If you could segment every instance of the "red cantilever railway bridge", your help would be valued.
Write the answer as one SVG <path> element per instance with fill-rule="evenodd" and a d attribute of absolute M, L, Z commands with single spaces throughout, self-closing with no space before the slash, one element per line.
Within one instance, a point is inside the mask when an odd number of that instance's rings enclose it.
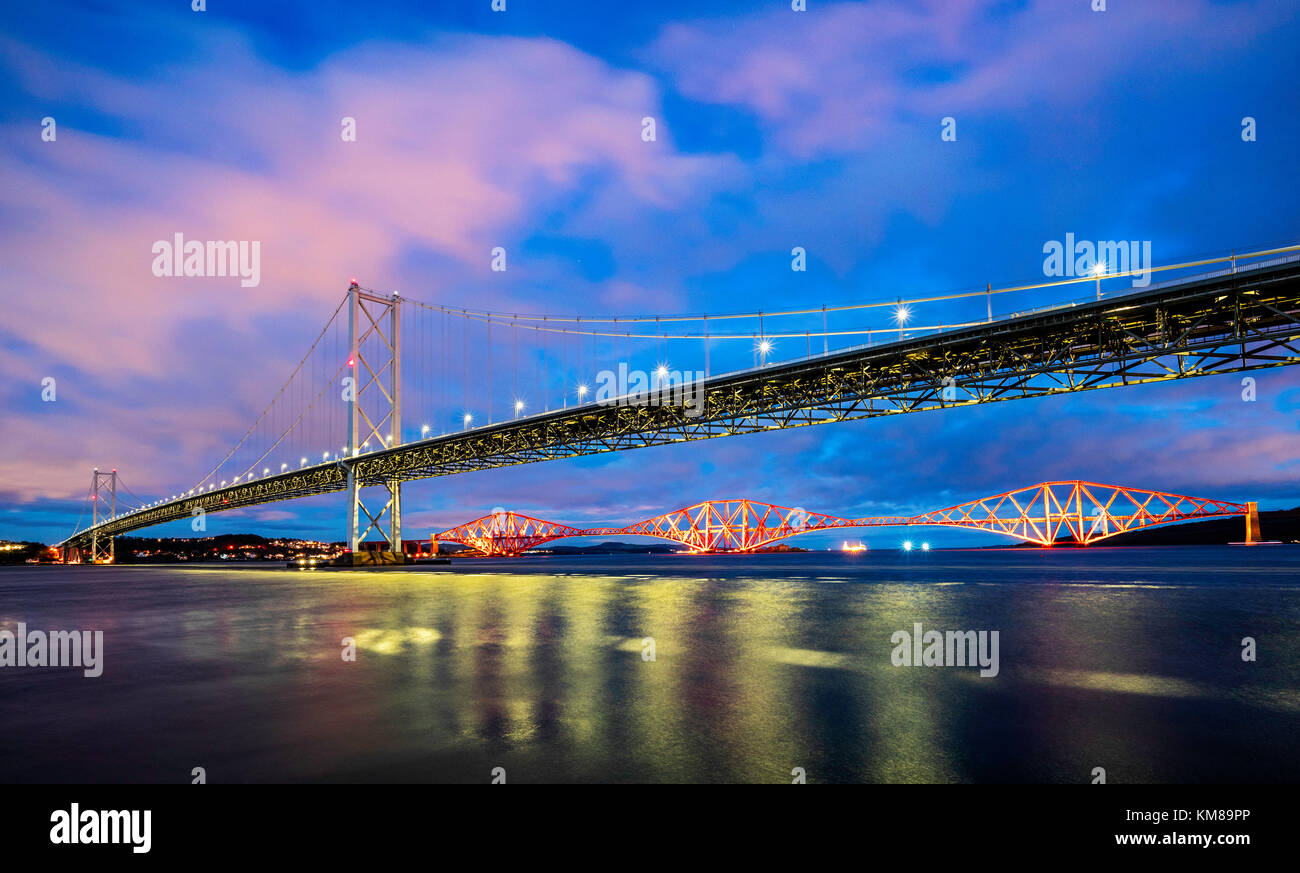
<path fill-rule="evenodd" d="M 807 532 L 846 528 L 928 525 L 991 531 L 1045 547 L 1067 542 L 1084 546 L 1133 530 L 1191 520 L 1237 516 L 1246 517 L 1246 542 L 1258 541 L 1259 529 L 1256 503 L 1238 503 L 1076 480 L 1046 482 L 914 516 L 880 516 L 852 519 L 749 500 L 710 500 L 622 527 L 579 528 L 502 510 L 434 535 L 435 541 L 462 544 L 488 556 L 516 556 L 538 545 L 564 538 L 598 536 L 646 536 L 682 543 L 692 552 L 750 552 L 783 539 Z"/>

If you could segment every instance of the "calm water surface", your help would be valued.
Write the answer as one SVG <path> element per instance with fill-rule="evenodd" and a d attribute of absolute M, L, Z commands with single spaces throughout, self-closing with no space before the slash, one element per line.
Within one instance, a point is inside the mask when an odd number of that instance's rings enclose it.
<path fill-rule="evenodd" d="M 756 556 L 533 557 L 508 561 L 460 560 L 451 569 L 408 572 L 295 572 L 258 565 L 154 567 L 24 567 L 0 569 L 0 627 L 104 630 L 104 676 L 87 680 L 78 669 L 0 668 L 0 782 L 189 782 L 192 767 L 204 767 L 209 781 L 490 781 L 492 768 L 505 767 L 508 782 L 569 781 L 786 782 L 802 766 L 810 782 L 1089 782 L 1093 767 L 1105 767 L 1109 782 L 1300 782 L 1300 547 L 822 553 Z M 981 679 L 974 669 L 892 666 L 890 635 L 917 622 L 928 630 L 999 630 L 1000 675 Z M 1258 661 L 1241 660 L 1241 639 L 1258 640 Z M 355 664 L 339 657 L 345 635 L 358 643 Z"/>

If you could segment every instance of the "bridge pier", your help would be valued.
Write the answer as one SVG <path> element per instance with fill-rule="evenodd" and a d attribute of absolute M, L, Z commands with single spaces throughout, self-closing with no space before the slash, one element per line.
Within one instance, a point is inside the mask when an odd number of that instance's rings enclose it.
<path fill-rule="evenodd" d="M 1245 542 L 1248 544 L 1254 544 L 1262 541 L 1257 503 L 1256 501 L 1250 501 L 1246 503 L 1247 509 L 1245 516 L 1246 528 L 1246 535 Z"/>

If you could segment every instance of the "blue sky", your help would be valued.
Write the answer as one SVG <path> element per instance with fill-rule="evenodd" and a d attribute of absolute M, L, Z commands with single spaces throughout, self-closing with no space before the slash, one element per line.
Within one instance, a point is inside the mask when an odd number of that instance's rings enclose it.
<path fill-rule="evenodd" d="M 117 467 L 140 495 L 169 495 L 194 483 L 244 432 L 324 324 L 350 276 L 432 302 L 516 311 L 614 313 L 767 311 L 904 297 L 1041 280 L 1044 242 L 1065 238 L 1150 241 L 1156 263 L 1300 240 L 1296 163 L 1299 12 L 1291 2 L 1118 2 L 1097 13 L 1085 2 L 816 3 L 797 13 L 786 3 L 509 3 L 503 14 L 478 1 L 452 4 L 213 3 L 201 14 L 180 3 L 39 4 L 0 12 L 0 208 L 7 317 L 0 326 L 6 459 L 0 463 L 0 537 L 59 540 L 73 529 L 92 466 Z M 668 447 L 414 483 L 405 491 L 408 537 L 471 519 L 499 505 L 573 524 L 630 521 L 708 497 L 747 497 L 845 515 L 916 512 L 1047 479 L 1086 478 L 1280 507 L 1299 504 L 1300 376 L 1289 368 L 1258 373 L 1258 401 L 1243 403 L 1239 378 L 1229 376 Z M 191 238 L 261 240 L 263 281 L 253 289 L 229 279 L 165 279 L 150 274 L 150 245 L 179 231 Z M 209 532 L 252 530 L 342 538 L 341 498 L 329 497 L 210 518 Z M 970 306 L 924 309 L 933 322 L 964 319 Z M 932 542 L 982 544 L 989 539 L 933 531 Z M 487 252 L 507 248 L 511 269 L 493 274 Z M 791 247 L 807 248 L 808 271 L 790 272 Z M 44 377 L 58 378 L 58 402 L 41 402 Z M 357 119 L 357 141 L 340 142 L 342 117 Z M 956 141 L 940 140 L 941 118 L 956 119 Z M 656 119 L 656 142 L 639 137 L 644 116 Z M 56 119 L 57 141 L 42 141 L 42 118 Z M 1257 140 L 1241 140 L 1245 116 L 1256 119 Z M 1004 310 L 1045 300 L 999 300 Z"/>

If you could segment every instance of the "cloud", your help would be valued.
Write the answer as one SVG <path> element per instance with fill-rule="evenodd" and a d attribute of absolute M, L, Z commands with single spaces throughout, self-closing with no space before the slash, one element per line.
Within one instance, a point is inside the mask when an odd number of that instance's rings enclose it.
<path fill-rule="evenodd" d="M 212 27 L 197 39 L 196 60 L 167 66 L 151 78 L 59 61 L 11 40 L 0 43 L 0 66 L 59 124 L 57 141 L 43 143 L 26 120 L 0 130 L 9 147 L 0 156 L 0 212 L 21 217 L 0 240 L 9 286 L 28 290 L 6 297 L 5 347 L 26 344 L 24 381 L 3 388 L 10 409 L 33 389 L 27 380 L 58 369 L 69 402 L 53 407 L 73 419 L 18 413 L 6 416 L 5 437 L 43 447 L 40 460 L 0 461 L 4 482 L 30 496 L 76 493 L 91 458 L 117 458 L 135 468 L 138 487 L 176 490 L 202 471 L 179 461 L 218 457 L 276 391 L 355 275 L 384 287 L 437 296 L 448 282 L 476 288 L 476 304 L 506 306 L 531 279 L 550 279 L 551 267 L 514 258 L 510 282 L 485 288 L 491 246 L 512 244 L 599 177 L 604 197 L 617 200 L 622 216 L 605 215 L 606 228 L 636 221 L 638 212 L 685 210 L 727 172 L 728 159 L 677 153 L 669 134 L 650 144 L 640 141 L 641 117 L 659 112 L 659 91 L 650 76 L 618 69 L 556 40 L 440 35 L 427 46 L 369 42 L 330 56 L 314 69 L 293 72 L 263 60 L 238 33 Z M 244 289 L 235 278 L 160 279 L 151 275 L 152 245 L 177 233 L 199 240 L 257 240 L 261 249 L 261 284 Z M 622 279 L 589 287 L 594 295 L 622 304 L 637 288 Z M 437 282 L 407 266 L 413 250 L 441 258 Z M 342 118 L 356 119 L 357 141 L 341 140 Z M 97 130 L 92 118 L 112 118 L 116 133 Z"/>
<path fill-rule="evenodd" d="M 990 113 L 1020 113 L 1033 108 L 1044 126 L 1050 116 L 1071 110 L 1063 96 L 1078 105 L 1090 101 L 1116 79 L 1131 81 L 1138 69 L 1146 82 L 1210 56 L 1229 56 L 1295 13 L 1279 3 L 1221 4 L 1206 0 L 1179 0 L 1115 5 L 1104 13 L 1093 12 L 1088 4 L 1035 0 L 1014 5 L 950 0 L 824 4 L 802 15 L 779 9 L 738 19 L 705 19 L 668 25 L 645 54 L 646 60 L 667 72 L 673 85 L 689 99 L 743 106 L 763 120 L 776 149 L 796 157 L 851 153 L 892 142 L 919 123 L 937 139 L 942 116 L 971 120 Z"/>

